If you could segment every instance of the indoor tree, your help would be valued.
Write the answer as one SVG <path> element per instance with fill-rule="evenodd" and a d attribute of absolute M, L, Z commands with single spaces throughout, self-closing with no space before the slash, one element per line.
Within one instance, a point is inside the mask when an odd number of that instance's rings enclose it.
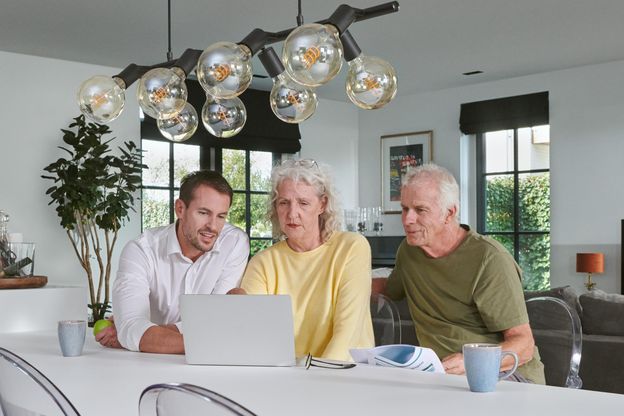
<path fill-rule="evenodd" d="M 121 226 L 129 217 L 129 210 L 133 210 L 134 198 L 133 193 L 139 189 L 141 182 L 141 169 L 145 167 L 141 161 L 141 151 L 132 140 L 124 142 L 124 146 L 118 146 L 118 155 L 113 155 L 109 144 L 114 138 L 104 141 L 102 137 L 112 132 L 108 126 L 89 122 L 82 115 L 73 119 L 68 129 L 61 129 L 65 146 L 58 146 L 69 156 L 60 158 L 43 169 L 50 174 L 41 177 L 54 181 L 54 185 L 46 190 L 46 194 L 52 197 L 49 205 L 55 204 L 60 223 L 65 230 L 80 264 L 86 273 L 89 289 L 90 302 L 88 306 L 92 312 L 92 323 L 104 317 L 105 313 L 110 310 L 110 281 L 112 256 Z"/>

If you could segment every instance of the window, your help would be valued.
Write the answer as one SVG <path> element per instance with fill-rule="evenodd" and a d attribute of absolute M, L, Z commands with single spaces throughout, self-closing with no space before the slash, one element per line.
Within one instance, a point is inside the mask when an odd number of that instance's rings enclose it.
<path fill-rule="evenodd" d="M 477 152 L 478 232 L 496 239 L 510 251 L 524 272 L 524 288 L 528 290 L 539 290 L 548 288 L 550 284 L 550 230 L 549 125 L 535 127 L 496 131 L 477 134 Z"/>
<path fill-rule="evenodd" d="M 189 172 L 200 169 L 213 169 L 221 172 L 235 192 L 228 217 L 228 221 L 246 231 L 250 238 L 251 255 L 272 244 L 272 231 L 271 222 L 265 217 L 270 188 L 270 173 L 275 159 L 280 159 L 282 154 L 262 151 L 223 149 L 191 144 L 176 143 L 165 141 L 142 139 L 142 149 L 144 150 L 143 163 L 149 167 L 143 171 L 142 208 L 142 229 L 170 224 L 175 221 L 174 202 L 178 195 L 181 179 Z"/>
<path fill-rule="evenodd" d="M 250 238 L 251 252 L 252 257 L 256 252 L 271 245 L 272 241 L 272 226 L 270 221 L 266 216 L 271 187 L 270 175 L 273 164 L 273 155 L 268 152 L 227 149 L 222 149 L 222 170 L 224 177 L 228 180 L 234 191 L 233 203 L 229 213 L 229 222 L 246 231 Z"/>
<path fill-rule="evenodd" d="M 174 202 L 179 190 L 181 180 L 187 173 L 200 169 L 200 146 L 142 139 L 143 163 L 149 168 L 142 171 L 142 229 L 166 225 L 174 222 L 175 217 L 174 210 Z"/>

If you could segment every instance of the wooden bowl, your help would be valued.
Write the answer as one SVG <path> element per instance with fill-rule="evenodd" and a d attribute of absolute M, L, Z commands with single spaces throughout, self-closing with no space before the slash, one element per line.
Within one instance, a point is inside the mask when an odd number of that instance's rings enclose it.
<path fill-rule="evenodd" d="M 37 288 L 42 287 L 46 285 L 48 280 L 47 276 L 38 276 L 37 275 L 33 276 L 16 278 L 0 278 L 0 289 L 12 289 L 33 288 Z"/>

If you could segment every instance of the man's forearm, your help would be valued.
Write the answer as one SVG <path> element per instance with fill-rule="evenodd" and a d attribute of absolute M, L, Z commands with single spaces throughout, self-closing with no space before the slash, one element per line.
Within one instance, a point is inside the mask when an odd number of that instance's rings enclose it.
<path fill-rule="evenodd" d="M 140 341 L 139 348 L 141 352 L 159 353 L 178 354 L 184 354 L 184 347 L 182 334 L 180 334 L 175 325 L 168 325 L 166 326 L 154 326 L 149 328 L 143 335 Z"/>
<path fill-rule="evenodd" d="M 523 365 L 533 358 L 534 350 L 534 340 L 530 328 L 528 324 L 524 324 L 510 329 L 503 332 L 504 336 L 504 340 L 501 345 L 503 351 L 513 351 L 518 355 L 519 365 Z M 511 369 L 513 365 L 513 359 L 510 357 L 505 357 L 500 368 L 503 370 Z"/>

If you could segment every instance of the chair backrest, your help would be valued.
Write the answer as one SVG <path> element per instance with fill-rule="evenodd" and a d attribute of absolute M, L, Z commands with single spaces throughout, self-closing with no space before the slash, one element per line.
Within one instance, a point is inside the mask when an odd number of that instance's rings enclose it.
<path fill-rule="evenodd" d="M 545 296 L 528 299 L 526 303 L 531 329 L 543 363 L 545 368 L 546 384 L 551 385 L 572 388 L 582 388 L 582 379 L 578 376 L 582 351 L 582 329 L 580 319 L 576 311 L 564 301 L 558 298 Z"/>
<path fill-rule="evenodd" d="M 384 345 L 401 344 L 402 340 L 402 335 L 401 320 L 398 308 L 394 302 L 382 294 L 375 294 L 371 296 L 370 306 L 375 340 L 375 346 Z"/>
<path fill-rule="evenodd" d="M 183 414 L 188 416 L 201 415 L 221 415 L 256 416 L 254 413 L 230 399 L 213 391 L 195 385 L 179 383 L 162 383 L 148 386 L 141 394 L 139 402 L 139 416 L 146 416 L 150 415 L 159 416 L 178 415 Z"/>
<path fill-rule="evenodd" d="M 4 413 L 5 416 L 22 415 L 40 415 L 53 416 L 57 415 L 74 416 L 79 416 L 78 412 L 67 398 L 46 376 L 25 360 L 8 350 L 0 347 L 0 414 Z"/>

